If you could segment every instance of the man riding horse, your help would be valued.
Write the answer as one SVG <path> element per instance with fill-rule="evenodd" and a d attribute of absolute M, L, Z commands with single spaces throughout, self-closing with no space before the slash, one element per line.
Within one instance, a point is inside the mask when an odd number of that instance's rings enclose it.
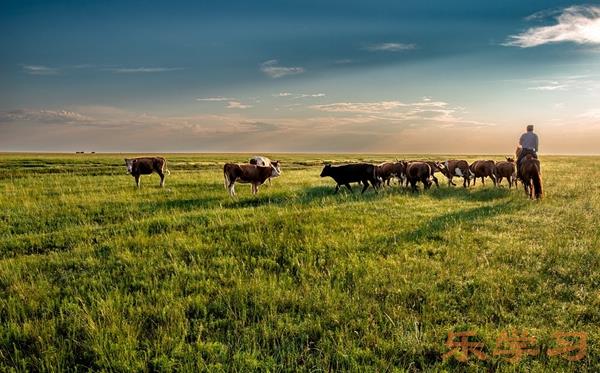
<path fill-rule="evenodd" d="M 522 134 L 519 141 L 520 151 L 518 154 L 516 163 L 517 167 L 517 177 L 522 180 L 521 167 L 522 160 L 528 155 L 532 155 L 533 158 L 537 159 L 537 152 L 539 149 L 539 143 L 537 134 L 533 133 L 534 125 L 527 125 L 527 132 Z"/>

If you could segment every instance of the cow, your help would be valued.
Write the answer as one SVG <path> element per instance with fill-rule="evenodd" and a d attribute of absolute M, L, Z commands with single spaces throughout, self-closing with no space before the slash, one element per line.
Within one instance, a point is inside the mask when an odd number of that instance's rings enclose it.
<path fill-rule="evenodd" d="M 235 196 L 235 182 L 246 183 L 250 183 L 251 185 L 252 194 L 255 195 L 258 193 L 258 187 L 264 183 L 268 179 L 272 177 L 276 177 L 280 175 L 279 171 L 273 164 L 269 166 L 259 166 L 251 164 L 240 164 L 228 163 L 224 165 L 224 181 L 225 187 L 229 192 L 230 196 Z"/>
<path fill-rule="evenodd" d="M 330 164 L 325 165 L 320 175 L 322 177 L 326 177 L 328 176 L 334 179 L 336 185 L 334 194 L 337 194 L 341 186 L 345 185 L 351 192 L 352 190 L 350 183 L 355 182 L 362 182 L 363 188 L 361 194 L 369 187 L 369 181 L 376 191 L 380 183 L 376 173 L 377 166 L 365 163 L 358 163 L 356 164 L 349 164 L 334 166 Z"/>
<path fill-rule="evenodd" d="M 160 186 L 164 187 L 165 172 L 170 176 L 170 171 L 166 167 L 166 159 L 162 157 L 140 157 L 138 158 L 125 158 L 125 162 L 127 167 L 127 172 L 135 177 L 136 186 L 140 188 L 140 179 L 141 175 L 149 175 L 155 172 L 160 176 Z"/>
<path fill-rule="evenodd" d="M 267 167 L 272 165 L 277 169 L 279 174 L 278 177 L 281 173 L 281 170 L 280 161 L 273 161 L 266 157 L 262 156 L 253 156 L 253 157 L 249 159 L 249 164 L 253 164 L 259 166 Z M 271 185 L 271 177 L 267 180 L 269 181 L 269 185 Z"/>
<path fill-rule="evenodd" d="M 434 184 L 439 188 L 439 182 L 436 176 L 435 175 L 436 172 L 441 172 L 441 167 L 439 162 L 431 161 L 411 161 L 408 163 L 413 162 L 421 162 L 429 164 L 429 165 L 431 169 L 431 179 Z M 407 177 L 406 179 L 406 187 L 410 186 L 409 185 L 409 181 Z M 457 185 L 452 182 L 452 185 Z"/>
<path fill-rule="evenodd" d="M 411 162 L 406 164 L 406 172 L 407 178 L 411 185 L 412 191 L 414 192 L 418 191 L 417 182 L 421 181 L 423 184 L 425 189 L 429 189 L 432 184 L 431 178 L 432 172 L 431 166 L 425 162 L 415 161 L 417 162 Z"/>
<path fill-rule="evenodd" d="M 454 176 L 463 177 L 463 187 L 466 188 L 467 186 L 467 181 L 470 185 L 470 180 L 474 178 L 473 174 L 469 167 L 469 164 L 464 160 L 448 160 L 441 164 L 438 163 L 440 172 L 446 176 L 448 180 L 448 185 L 455 185 L 452 180 Z"/>
<path fill-rule="evenodd" d="M 503 178 L 507 179 L 509 184 L 509 188 L 512 188 L 514 182 L 516 188 L 516 168 L 514 159 L 510 157 L 506 157 L 506 161 L 501 161 L 496 163 L 494 173 L 496 180 L 497 185 L 501 185 L 500 184 Z"/>
<path fill-rule="evenodd" d="M 390 183 L 390 180 L 394 177 L 398 178 L 401 186 L 405 178 L 405 163 L 401 162 L 385 162 L 376 166 L 376 175 L 383 185 L 387 184 L 389 187 Z"/>
<path fill-rule="evenodd" d="M 484 177 L 491 177 L 495 187 L 497 182 L 494 171 L 495 169 L 495 162 L 492 160 L 478 160 L 474 162 L 469 166 L 470 171 L 474 174 L 473 185 L 475 186 L 477 177 L 481 177 L 481 181 L 484 186 L 485 184 Z"/>

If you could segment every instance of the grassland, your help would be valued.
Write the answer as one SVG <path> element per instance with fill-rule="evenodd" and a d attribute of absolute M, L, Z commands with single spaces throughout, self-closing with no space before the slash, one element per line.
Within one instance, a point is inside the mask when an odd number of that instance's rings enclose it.
<path fill-rule="evenodd" d="M 157 175 L 142 178 L 142 189 L 135 190 L 133 178 L 126 174 L 121 155 L 2 154 L 0 162 L 0 370 L 35 371 L 85 370 L 134 371 L 206 370 L 211 371 L 351 370 L 356 371 L 600 371 L 600 231 L 599 157 L 541 157 L 546 198 L 537 202 L 526 200 L 523 191 L 480 185 L 467 190 L 445 186 L 414 194 L 397 186 L 380 193 L 333 193 L 333 181 L 319 178 L 322 161 L 380 161 L 397 157 L 390 155 L 279 155 L 285 173 L 253 198 L 248 185 L 238 185 L 238 199 L 230 199 L 223 186 L 222 165 L 225 161 L 245 161 L 247 154 L 167 155 L 172 174 L 160 190 Z M 512 364 L 492 354 L 501 332 L 515 328 L 536 337 L 541 353 Z M 471 356 L 467 363 L 442 359 L 449 331 L 473 331 L 485 346 L 486 362 Z M 547 355 L 556 331 L 588 333 L 587 355 L 577 362 Z"/>

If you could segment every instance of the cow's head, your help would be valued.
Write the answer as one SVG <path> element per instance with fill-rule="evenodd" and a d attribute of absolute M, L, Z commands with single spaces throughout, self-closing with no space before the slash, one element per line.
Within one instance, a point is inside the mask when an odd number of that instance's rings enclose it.
<path fill-rule="evenodd" d="M 322 177 L 330 176 L 331 166 L 331 164 L 326 164 L 323 169 L 320 175 Z"/>
<path fill-rule="evenodd" d="M 276 177 L 280 176 L 281 172 L 280 168 L 279 161 L 275 161 L 277 162 L 271 162 L 271 177 Z"/>
<path fill-rule="evenodd" d="M 133 166 L 136 161 L 136 159 L 129 159 L 125 158 L 125 161 L 127 169 L 127 173 L 132 173 L 133 169 Z"/>
<path fill-rule="evenodd" d="M 281 175 L 282 171 L 281 170 L 281 163 L 278 159 L 277 161 L 273 161 L 272 160 L 271 165 L 275 170 L 276 168 L 277 174 L 278 172 L 277 176 Z"/>
<path fill-rule="evenodd" d="M 506 161 L 510 162 L 514 162 L 514 158 L 512 157 L 507 157 L 509 156 L 505 157 L 506 159 Z"/>

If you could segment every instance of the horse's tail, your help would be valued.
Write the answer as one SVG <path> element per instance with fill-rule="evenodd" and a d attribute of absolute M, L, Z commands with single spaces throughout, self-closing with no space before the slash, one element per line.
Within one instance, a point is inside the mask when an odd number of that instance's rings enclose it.
<path fill-rule="evenodd" d="M 541 198 L 543 193 L 542 188 L 542 183 L 540 171 L 538 167 L 535 167 L 532 176 L 531 174 L 534 190 L 535 198 L 537 199 Z"/>

